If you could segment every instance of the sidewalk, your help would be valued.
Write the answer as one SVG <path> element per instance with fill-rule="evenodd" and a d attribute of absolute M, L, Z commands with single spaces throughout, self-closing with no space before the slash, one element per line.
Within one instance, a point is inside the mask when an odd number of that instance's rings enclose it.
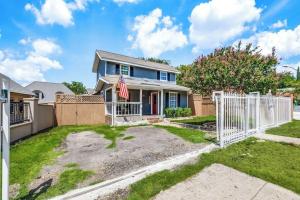
<path fill-rule="evenodd" d="M 197 175 L 189 179 L 174 186 L 169 189 L 158 194 L 154 199 L 157 200 L 203 200 L 209 199 L 218 200 L 224 199 L 233 200 L 240 200 L 238 199 L 247 200 L 300 200 L 300 196 L 289 190 L 257 178 L 251 176 L 220 164 L 214 164 L 205 169 Z"/>
<path fill-rule="evenodd" d="M 291 144 L 300 145 L 300 138 L 287 137 L 283 136 L 267 134 L 255 134 L 254 136 L 257 138 L 265 140 L 268 140 L 276 142 L 282 142 Z"/>

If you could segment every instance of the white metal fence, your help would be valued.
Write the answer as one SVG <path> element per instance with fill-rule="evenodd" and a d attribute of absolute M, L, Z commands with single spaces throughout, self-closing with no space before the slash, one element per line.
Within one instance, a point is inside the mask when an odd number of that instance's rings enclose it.
<path fill-rule="evenodd" d="M 214 92 L 213 97 L 216 103 L 217 133 L 217 138 L 222 148 L 227 145 L 244 139 L 256 133 L 259 133 L 268 128 L 275 127 L 288 122 L 292 120 L 292 101 L 290 97 L 277 97 L 270 95 L 266 95 L 262 96 L 257 92 L 246 95 L 231 93 L 225 93 L 222 91 L 218 92 Z"/>

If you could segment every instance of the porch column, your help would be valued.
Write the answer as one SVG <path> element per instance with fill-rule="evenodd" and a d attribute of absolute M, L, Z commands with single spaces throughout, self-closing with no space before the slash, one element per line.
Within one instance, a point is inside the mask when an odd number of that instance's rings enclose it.
<path fill-rule="evenodd" d="M 189 100 L 188 95 L 189 97 L 189 92 L 187 90 L 187 102 L 186 106 L 188 109 L 189 105 Z"/>
<path fill-rule="evenodd" d="M 157 111 L 158 109 L 158 114 L 162 114 L 160 113 L 161 109 L 160 111 L 161 105 L 159 102 L 160 102 L 160 93 L 161 92 L 157 91 L 158 96 L 157 99 L 158 108 Z"/>
<path fill-rule="evenodd" d="M 140 89 L 140 116 L 142 116 L 142 89 Z"/>
<path fill-rule="evenodd" d="M 117 104 L 116 89 L 116 88 L 114 85 L 112 88 L 112 124 L 114 127 L 115 123 L 116 110 Z"/>
<path fill-rule="evenodd" d="M 160 113 L 163 118 L 163 111 L 164 105 L 163 107 L 164 103 L 163 104 L 164 100 L 163 90 L 161 90 L 161 105 L 160 109 L 161 113 Z"/>

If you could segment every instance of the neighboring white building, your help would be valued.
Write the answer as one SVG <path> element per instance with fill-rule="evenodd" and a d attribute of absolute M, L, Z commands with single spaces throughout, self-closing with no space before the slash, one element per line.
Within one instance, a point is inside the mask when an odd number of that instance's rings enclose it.
<path fill-rule="evenodd" d="M 33 92 L 38 99 L 39 97 L 39 103 L 43 103 L 50 104 L 55 102 L 56 95 L 59 94 L 67 94 L 74 95 L 74 93 L 67 87 L 63 84 L 62 83 L 58 83 L 44 82 L 35 81 L 30 84 L 26 86 L 26 88 Z"/>

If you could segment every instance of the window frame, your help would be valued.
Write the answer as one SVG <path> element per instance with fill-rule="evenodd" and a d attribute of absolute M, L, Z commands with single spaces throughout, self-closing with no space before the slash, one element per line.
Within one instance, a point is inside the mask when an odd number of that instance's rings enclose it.
<path fill-rule="evenodd" d="M 168 81 L 168 72 L 164 71 L 160 71 L 160 81 Z M 162 74 L 165 74 L 165 79 L 162 79 L 163 75 L 162 77 Z"/>
<path fill-rule="evenodd" d="M 177 108 L 178 107 L 177 102 L 178 104 L 178 98 L 177 100 L 178 96 L 178 92 L 169 92 L 169 107 L 172 108 Z M 171 96 L 174 95 L 175 99 L 175 107 L 171 106 L 172 105 L 171 102 L 172 101 L 174 100 L 171 100 Z"/>
<path fill-rule="evenodd" d="M 126 76 L 130 76 L 130 66 L 129 65 L 121 64 L 120 65 L 120 75 Z M 127 74 L 125 74 L 121 73 L 123 72 L 122 68 L 123 70 L 123 67 L 127 67 Z"/>

